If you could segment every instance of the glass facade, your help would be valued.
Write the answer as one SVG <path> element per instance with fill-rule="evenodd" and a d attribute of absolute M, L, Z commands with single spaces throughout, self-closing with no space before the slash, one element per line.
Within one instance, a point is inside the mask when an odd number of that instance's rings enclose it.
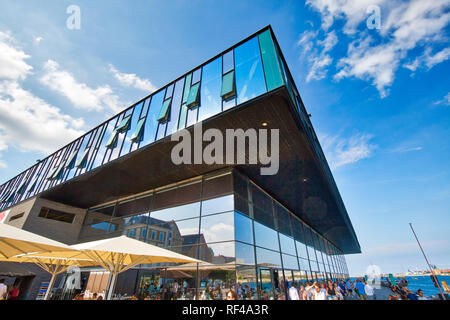
<path fill-rule="evenodd" d="M 133 105 L 81 137 L 0 186 L 0 210 L 5 209 L 57 185 L 81 175 L 131 152 L 146 146 L 177 131 L 230 109 L 286 84 L 283 68 L 286 68 L 281 60 L 278 47 L 270 28 L 266 28 L 224 52 L 202 65 Z"/>
<path fill-rule="evenodd" d="M 313 280 L 346 278 L 347 274 L 342 252 L 326 239 L 312 229 L 246 177 L 235 170 L 229 170 L 194 179 L 190 181 L 151 191 L 144 195 L 89 210 L 82 227 L 78 242 L 85 242 L 123 235 L 202 260 L 204 264 L 169 264 L 141 265 L 138 286 L 141 296 L 153 299 L 225 299 L 226 292 L 233 288 L 244 299 L 268 299 L 284 299 L 289 283 Z"/>

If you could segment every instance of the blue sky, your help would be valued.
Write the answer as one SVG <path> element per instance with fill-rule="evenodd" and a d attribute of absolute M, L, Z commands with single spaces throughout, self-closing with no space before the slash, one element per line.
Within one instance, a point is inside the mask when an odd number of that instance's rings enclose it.
<path fill-rule="evenodd" d="M 450 89 L 449 4 L 446 0 L 423 1 L 372 0 L 344 1 L 319 0 L 301 1 L 135 1 L 127 6 L 117 1 L 73 1 L 49 0 L 44 3 L 16 0 L 0 1 L 0 181 L 5 181 L 122 109 L 266 25 L 271 24 L 293 75 L 330 165 L 363 250 L 363 254 L 347 256 L 350 273 L 362 274 L 370 264 L 378 264 L 383 272 L 397 272 L 426 267 L 407 224 L 412 222 L 432 263 L 445 268 L 450 267 Z M 73 3 L 81 8 L 81 30 L 68 30 L 66 8 Z M 369 29 L 366 22 L 371 14 L 366 11 L 371 4 L 380 7 L 381 29 Z"/>

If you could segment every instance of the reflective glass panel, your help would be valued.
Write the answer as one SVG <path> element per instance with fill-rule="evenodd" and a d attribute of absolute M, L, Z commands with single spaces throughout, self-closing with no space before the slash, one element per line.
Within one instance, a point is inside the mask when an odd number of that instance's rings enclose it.
<path fill-rule="evenodd" d="M 241 241 L 251 244 L 253 244 L 253 235 L 252 220 L 247 217 L 243 215 L 236 212 L 235 215 L 235 239 Z"/>
<path fill-rule="evenodd" d="M 283 263 L 283 267 L 284 269 L 299 270 L 298 263 L 298 261 L 296 257 L 284 254 L 282 254 Z"/>
<path fill-rule="evenodd" d="M 195 217 L 199 216 L 200 212 L 200 203 L 198 202 L 177 206 L 160 210 L 154 211 L 151 212 L 151 217 L 157 219 L 164 221 L 179 220 Z"/>
<path fill-rule="evenodd" d="M 261 55 L 262 57 L 265 76 L 267 87 L 269 91 L 274 89 L 284 84 L 283 75 L 276 50 L 269 29 L 258 35 L 261 51 Z"/>
<path fill-rule="evenodd" d="M 293 239 L 280 233 L 279 233 L 281 249 L 282 252 L 285 253 L 296 256 L 295 244 Z"/>
<path fill-rule="evenodd" d="M 254 222 L 255 240 L 255 244 L 262 247 L 279 251 L 278 237 L 276 231 L 261 224 L 255 221 Z"/>
<path fill-rule="evenodd" d="M 178 80 L 175 85 L 174 94 L 172 100 L 170 113 L 169 118 L 167 125 L 166 135 L 170 135 L 178 130 L 178 123 L 180 111 L 181 103 L 183 88 L 184 81 L 182 80 Z"/>
<path fill-rule="evenodd" d="M 256 250 L 257 259 L 257 263 L 259 266 L 274 267 L 281 267 L 281 260 L 280 253 L 272 251 L 257 247 Z"/>
<path fill-rule="evenodd" d="M 153 95 L 151 100 L 149 109 L 146 118 L 143 135 L 143 139 L 140 144 L 140 147 L 147 145 L 155 140 L 155 138 L 158 126 L 158 122 L 157 120 L 163 101 L 165 90 L 162 90 L 157 93 Z"/>
<path fill-rule="evenodd" d="M 258 41 L 257 37 L 254 37 L 238 47 L 234 49 L 235 61 L 236 86 L 237 96 L 237 103 L 239 104 L 262 94 L 266 92 L 266 88 L 262 66 Z"/>
<path fill-rule="evenodd" d="M 255 264 L 255 262 L 254 247 L 249 245 L 248 245 L 238 242 L 235 243 L 236 247 L 236 263 L 239 264 Z"/>
<path fill-rule="evenodd" d="M 227 241 L 234 240 L 234 212 L 230 212 L 226 213 L 202 217 L 201 222 L 201 229 L 200 233 L 204 236 L 206 242 L 212 242 Z"/>
<path fill-rule="evenodd" d="M 227 195 L 229 196 L 225 196 L 211 199 L 202 201 L 202 216 L 221 212 L 230 211 L 234 209 L 234 206 L 233 195 Z"/>
<path fill-rule="evenodd" d="M 200 91 L 200 98 L 201 104 L 199 108 L 198 121 L 201 121 L 221 112 L 222 110 L 222 100 L 220 95 L 221 89 L 222 73 L 221 58 L 217 58 L 217 59 L 209 63 L 203 67 L 201 84 Z"/>
<path fill-rule="evenodd" d="M 134 107 L 134 108 L 131 121 L 130 120 L 130 125 L 126 134 L 126 137 L 122 147 L 122 149 L 120 153 L 121 156 L 129 153 L 133 142 L 132 139 L 134 134 L 134 139 L 138 141 L 140 138 L 139 136 L 141 132 L 139 131 L 143 129 L 143 119 L 141 122 L 141 126 L 139 129 L 138 126 L 139 120 L 142 108 L 145 101 L 143 101 Z M 138 130 L 137 132 L 135 131 Z"/>

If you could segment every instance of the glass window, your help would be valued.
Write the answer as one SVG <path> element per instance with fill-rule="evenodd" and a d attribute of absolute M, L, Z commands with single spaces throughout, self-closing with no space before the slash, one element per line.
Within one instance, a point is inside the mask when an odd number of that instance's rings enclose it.
<path fill-rule="evenodd" d="M 208 261 L 217 264 L 229 264 L 235 261 L 235 241 L 227 241 L 229 242 L 212 243 L 208 243 L 203 245 L 203 251 L 208 251 L 212 256 L 212 261 Z M 230 266 L 234 269 L 234 265 Z"/>
<path fill-rule="evenodd" d="M 178 124 L 178 128 L 179 130 L 185 128 L 186 124 L 187 117 L 187 113 L 188 109 L 186 105 L 184 103 L 181 108 L 180 115 L 179 123 Z"/>
<path fill-rule="evenodd" d="M 200 68 L 196 70 L 192 73 L 192 84 L 195 84 L 199 82 L 200 80 L 201 74 L 201 70 Z"/>
<path fill-rule="evenodd" d="M 248 182 L 247 178 L 246 178 L 234 171 L 233 174 L 233 180 L 234 192 L 238 194 L 240 196 L 245 199 L 248 199 Z"/>
<path fill-rule="evenodd" d="M 233 50 L 230 50 L 223 55 L 223 72 L 224 74 L 234 69 L 234 63 Z"/>
<path fill-rule="evenodd" d="M 274 227 L 273 217 L 272 200 L 269 196 L 260 189 L 254 185 L 250 183 L 250 190 L 252 194 L 252 198 L 253 206 L 262 209 L 262 210 L 271 214 L 270 223 L 268 220 L 267 224 L 272 227 Z"/>
<path fill-rule="evenodd" d="M 141 139 L 143 131 L 144 119 L 140 119 L 141 110 L 145 102 L 144 100 L 134 107 L 132 115 L 130 117 L 130 122 L 129 126 L 120 154 L 121 156 L 129 153 L 131 149 L 131 145 L 135 142 L 139 142 Z"/>
<path fill-rule="evenodd" d="M 222 77 L 222 82 L 221 95 L 224 100 L 227 100 L 235 96 L 235 84 L 234 71 L 230 71 Z"/>
<path fill-rule="evenodd" d="M 86 149 L 83 153 L 82 155 L 78 160 L 76 164 L 76 167 L 80 168 L 84 168 L 86 165 L 89 152 L 89 149 Z"/>
<path fill-rule="evenodd" d="M 204 180 L 203 185 L 203 194 L 202 198 L 205 199 L 216 197 L 223 195 L 229 194 L 233 193 L 232 178 L 231 174 L 226 174 L 220 176 L 207 179 Z"/>
<path fill-rule="evenodd" d="M 66 162 L 66 168 L 71 169 L 75 166 L 75 162 L 78 150 L 74 150 L 76 151 L 73 151 L 71 155 L 69 157 Z"/>
<path fill-rule="evenodd" d="M 241 241 L 251 244 L 253 244 L 253 235 L 252 220 L 247 217 L 236 212 L 235 213 L 235 239 Z"/>
<path fill-rule="evenodd" d="M 140 214 L 145 213 L 149 211 L 151 206 L 152 198 L 151 196 L 147 196 L 141 198 L 125 201 L 118 204 L 114 215 L 116 217 L 123 217 Z"/>
<path fill-rule="evenodd" d="M 158 118 L 157 120 L 161 122 L 166 121 L 168 117 L 171 104 L 172 98 L 167 98 L 169 99 L 164 100 L 159 113 Z"/>
<path fill-rule="evenodd" d="M 292 238 L 280 233 L 279 232 L 281 251 L 284 253 L 297 256 L 296 255 L 295 244 L 293 239 Z"/>
<path fill-rule="evenodd" d="M 185 79 L 183 95 L 182 103 L 185 104 L 188 100 L 190 89 L 191 85 L 192 73 L 191 73 L 187 75 Z"/>
<path fill-rule="evenodd" d="M 235 206 L 235 210 L 247 215 L 249 215 L 249 205 L 248 201 L 244 199 L 237 195 L 235 195 L 234 198 Z"/>
<path fill-rule="evenodd" d="M 201 222 L 201 228 L 200 232 L 204 237 L 206 242 L 211 243 L 211 242 L 228 241 L 234 240 L 234 212 L 230 212 L 228 213 L 220 214 L 202 217 Z"/>
<path fill-rule="evenodd" d="M 255 244 L 262 247 L 274 250 L 279 251 L 278 237 L 276 231 L 261 224 L 255 221 L 254 223 L 255 239 Z"/>
<path fill-rule="evenodd" d="M 190 204 L 182 205 L 164 209 L 151 212 L 151 217 L 163 221 L 170 221 L 174 220 L 175 221 L 194 217 L 198 217 L 200 213 L 200 202 L 196 202 Z"/>
<path fill-rule="evenodd" d="M 297 241 L 296 242 L 297 253 L 298 257 L 299 257 L 307 259 L 308 257 L 305 244 L 301 242 Z"/>
<path fill-rule="evenodd" d="M 284 269 L 299 270 L 298 261 L 296 257 L 284 254 L 282 254 L 283 263 L 283 267 Z"/>
<path fill-rule="evenodd" d="M 233 195 L 227 195 L 229 196 L 225 196 L 211 199 L 202 201 L 202 206 L 201 210 L 202 212 L 202 216 L 217 213 L 234 210 L 234 206 Z"/>
<path fill-rule="evenodd" d="M 180 112 L 182 95 L 183 89 L 183 80 L 180 80 L 176 82 L 173 96 L 171 105 L 171 109 L 169 113 L 169 121 L 167 122 L 167 126 L 166 135 L 169 135 L 177 131 L 178 129 L 179 116 Z"/>
<path fill-rule="evenodd" d="M 199 111 L 198 105 L 196 106 L 191 107 L 193 108 L 188 108 L 187 115 L 187 120 L 186 127 L 188 127 L 194 125 L 197 121 L 198 109 Z"/>
<path fill-rule="evenodd" d="M 234 49 L 235 63 L 236 86 L 237 98 L 237 103 L 239 104 L 258 96 L 266 92 L 266 88 L 262 66 L 258 41 L 257 37 L 254 37 L 238 47 Z"/>
<path fill-rule="evenodd" d="M 97 148 L 95 159 L 92 165 L 92 169 L 96 168 L 104 163 L 108 162 L 107 156 L 105 157 L 111 143 L 116 144 L 117 142 L 117 133 L 114 129 L 119 117 L 115 117 L 115 118 L 111 120 L 103 126 L 102 130 L 98 132 L 100 134 L 100 138 L 97 141 L 95 148 Z"/>
<path fill-rule="evenodd" d="M 238 242 L 235 243 L 236 247 L 236 263 L 239 264 L 255 264 L 255 262 L 254 247 L 249 245 L 248 245 Z"/>
<path fill-rule="evenodd" d="M 285 234 L 286 235 L 292 236 L 291 225 L 291 216 L 289 212 L 279 204 L 275 202 L 274 203 L 275 212 L 276 214 L 278 231 Z"/>
<path fill-rule="evenodd" d="M 277 53 L 275 47 L 275 46 L 270 33 L 270 29 L 258 35 L 260 45 L 263 64 L 265 75 L 266 82 L 268 91 L 272 90 L 279 87 L 284 84 L 283 76 Z"/>
<path fill-rule="evenodd" d="M 301 270 L 310 271 L 310 268 L 309 263 L 307 259 L 298 258 L 299 266 Z"/>
<path fill-rule="evenodd" d="M 257 263 L 259 266 L 276 267 L 281 267 L 281 262 L 280 253 L 265 249 L 257 247 L 256 249 Z"/>
<path fill-rule="evenodd" d="M 140 144 L 140 147 L 147 145 L 155 141 L 155 138 L 158 126 L 158 118 L 163 101 L 165 92 L 166 91 L 162 90 L 152 96 L 148 112 L 146 117 L 142 140 Z"/>
<path fill-rule="evenodd" d="M 200 83 L 197 83 L 190 88 L 188 99 L 186 103 L 186 105 L 190 108 L 192 108 L 198 105 L 199 101 L 199 93 Z"/>
<path fill-rule="evenodd" d="M 201 121 L 221 112 L 222 110 L 222 100 L 220 96 L 221 91 L 222 71 L 222 58 L 217 58 L 203 67 L 201 84 L 200 89 L 200 96 L 201 104 L 199 110 L 198 121 Z"/>
<path fill-rule="evenodd" d="M 201 187 L 201 181 L 197 181 L 192 183 L 183 185 L 176 187 L 159 191 L 154 194 L 153 211 L 154 211 L 170 207 L 173 207 L 189 203 L 196 202 L 200 201 Z M 199 208 L 195 216 L 200 216 Z"/>

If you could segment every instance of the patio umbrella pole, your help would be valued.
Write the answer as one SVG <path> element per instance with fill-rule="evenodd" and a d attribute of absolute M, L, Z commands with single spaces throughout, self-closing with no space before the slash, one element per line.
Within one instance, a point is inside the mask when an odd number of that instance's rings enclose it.
<path fill-rule="evenodd" d="M 111 300 L 112 295 L 114 291 L 117 277 L 117 275 L 116 273 L 112 273 L 111 276 L 110 286 L 109 287 L 107 296 L 107 300 Z"/>
<path fill-rule="evenodd" d="M 52 288 L 56 279 L 57 274 L 53 273 L 55 274 L 52 274 L 51 279 L 48 286 L 46 293 L 44 297 L 44 300 L 49 300 L 51 291 L 52 291 Z"/>

